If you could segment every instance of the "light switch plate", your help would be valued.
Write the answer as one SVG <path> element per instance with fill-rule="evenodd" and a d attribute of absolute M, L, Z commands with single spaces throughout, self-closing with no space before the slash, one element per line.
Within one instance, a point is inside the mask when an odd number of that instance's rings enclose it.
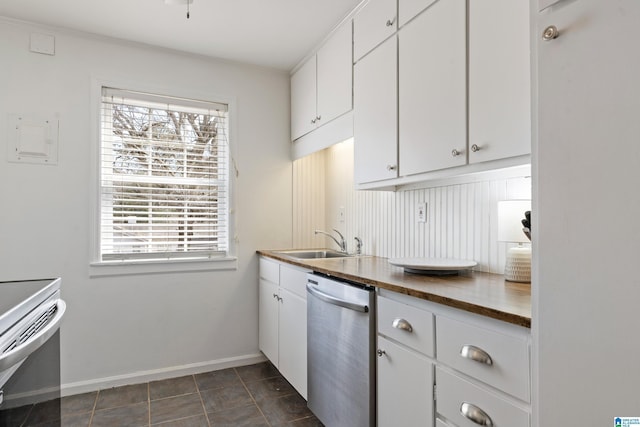
<path fill-rule="evenodd" d="M 427 204 L 428 203 L 424 202 L 422 203 L 418 203 L 417 208 L 416 214 L 417 220 L 420 223 L 426 223 L 427 221 Z"/>

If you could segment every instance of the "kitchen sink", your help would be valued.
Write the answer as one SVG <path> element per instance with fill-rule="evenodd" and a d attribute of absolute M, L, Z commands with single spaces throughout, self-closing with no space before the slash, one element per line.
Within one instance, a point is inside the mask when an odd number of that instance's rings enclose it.
<path fill-rule="evenodd" d="M 273 251 L 275 253 L 293 258 L 304 259 L 311 259 L 334 258 L 340 258 L 353 256 L 346 253 L 336 251 L 332 250 L 285 250 L 283 251 Z"/>

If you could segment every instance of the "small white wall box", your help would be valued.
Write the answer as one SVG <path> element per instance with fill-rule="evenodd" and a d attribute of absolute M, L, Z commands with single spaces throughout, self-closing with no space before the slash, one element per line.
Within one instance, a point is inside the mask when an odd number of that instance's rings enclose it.
<path fill-rule="evenodd" d="M 49 55 L 55 55 L 55 37 L 51 35 L 35 33 L 31 33 L 30 38 L 30 50 L 31 52 Z"/>
<path fill-rule="evenodd" d="M 58 160 L 58 141 L 59 121 L 57 117 L 46 117 L 38 115 L 26 115 L 10 114 L 8 118 L 8 159 L 10 162 L 23 163 L 30 163 L 56 165 Z"/>

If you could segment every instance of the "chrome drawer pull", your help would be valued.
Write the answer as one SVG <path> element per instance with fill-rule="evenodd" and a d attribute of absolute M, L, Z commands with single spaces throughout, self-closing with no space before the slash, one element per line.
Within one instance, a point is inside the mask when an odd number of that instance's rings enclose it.
<path fill-rule="evenodd" d="M 413 330 L 412 326 L 409 322 L 404 319 L 400 318 L 397 318 L 393 321 L 392 326 L 393 328 L 400 329 L 408 332 L 412 332 Z"/>
<path fill-rule="evenodd" d="M 472 404 L 467 402 L 463 402 L 460 408 L 460 412 L 464 417 L 477 424 L 483 426 L 493 426 L 493 423 L 490 417 L 483 410 L 476 406 Z"/>
<path fill-rule="evenodd" d="M 474 361 L 488 365 L 492 365 L 493 363 L 492 359 L 488 353 L 481 349 L 472 345 L 464 345 L 460 351 L 460 355 L 465 358 L 470 359 Z"/>

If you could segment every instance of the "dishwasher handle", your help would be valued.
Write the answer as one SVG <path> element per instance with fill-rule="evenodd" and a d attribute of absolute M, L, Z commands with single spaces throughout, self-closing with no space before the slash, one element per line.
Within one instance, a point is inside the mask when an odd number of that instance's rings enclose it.
<path fill-rule="evenodd" d="M 315 288 L 308 282 L 306 287 L 309 294 L 315 296 L 321 300 L 331 304 L 352 310 L 364 313 L 368 313 L 370 308 L 366 305 L 355 303 L 338 298 L 323 292 Z"/>

